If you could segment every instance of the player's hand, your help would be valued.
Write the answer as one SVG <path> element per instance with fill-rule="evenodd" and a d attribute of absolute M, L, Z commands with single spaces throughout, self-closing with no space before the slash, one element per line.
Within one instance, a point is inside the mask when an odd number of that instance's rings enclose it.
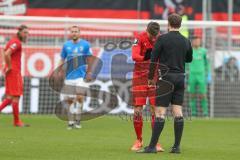
<path fill-rule="evenodd" d="M 155 81 L 153 80 L 148 80 L 148 86 L 151 87 L 155 87 L 156 85 Z"/>
<path fill-rule="evenodd" d="M 91 73 L 87 73 L 85 79 L 86 82 L 88 82 L 92 81 L 92 74 Z"/>
<path fill-rule="evenodd" d="M 151 49 L 147 49 L 145 53 L 144 60 L 147 61 L 145 60 L 150 60 L 151 59 L 151 55 L 152 49 L 150 48 Z"/>
<path fill-rule="evenodd" d="M 65 73 L 64 69 L 59 69 L 58 73 L 57 71 L 58 75 L 56 75 L 60 78 L 64 78 L 65 77 Z"/>
<path fill-rule="evenodd" d="M 11 71 L 11 67 L 9 67 L 5 66 L 3 72 L 5 76 Z"/>
<path fill-rule="evenodd" d="M 207 76 L 207 83 L 210 84 L 211 84 L 212 80 L 211 72 L 209 72 Z"/>

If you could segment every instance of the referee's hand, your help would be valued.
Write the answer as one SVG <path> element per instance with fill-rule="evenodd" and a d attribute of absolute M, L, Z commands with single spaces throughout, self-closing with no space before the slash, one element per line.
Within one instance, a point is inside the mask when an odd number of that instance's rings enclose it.
<path fill-rule="evenodd" d="M 155 87 L 156 85 L 155 81 L 154 80 L 150 80 L 149 78 L 148 82 L 148 86 L 151 87 Z"/>

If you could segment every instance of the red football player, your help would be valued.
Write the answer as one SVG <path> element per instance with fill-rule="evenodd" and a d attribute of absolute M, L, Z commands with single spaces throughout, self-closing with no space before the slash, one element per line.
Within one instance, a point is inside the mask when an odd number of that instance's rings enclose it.
<path fill-rule="evenodd" d="M 160 27 L 158 23 L 156 22 L 150 22 L 147 27 L 146 31 L 137 36 L 132 47 L 132 58 L 135 62 L 133 74 L 132 89 L 132 100 L 134 111 L 134 115 L 133 119 L 134 127 L 137 138 L 132 147 L 131 150 L 135 151 L 140 150 L 143 145 L 142 135 L 143 121 L 142 114 L 143 106 L 147 104 L 146 103 L 147 98 L 148 98 L 151 106 L 152 118 L 152 126 L 153 128 L 154 120 L 154 113 L 155 97 L 154 95 L 150 95 L 150 93 L 152 93 L 153 89 L 148 86 L 148 76 L 150 60 L 152 49 L 158 36 L 160 32 Z M 159 143 L 158 143 L 156 147 L 157 151 L 164 151 Z"/>
<path fill-rule="evenodd" d="M 5 65 L 3 72 L 5 77 L 5 89 L 6 87 L 5 94 L 6 96 L 0 106 L 0 111 L 2 111 L 6 106 L 11 104 L 12 106 L 14 118 L 14 126 L 22 127 L 26 125 L 20 120 L 19 115 L 19 101 L 20 97 L 23 93 L 23 78 L 21 74 L 21 62 L 22 46 L 22 42 L 26 42 L 28 34 L 28 27 L 24 25 L 21 25 L 18 29 L 17 35 L 10 39 L 6 46 L 4 50 L 3 58 Z"/>

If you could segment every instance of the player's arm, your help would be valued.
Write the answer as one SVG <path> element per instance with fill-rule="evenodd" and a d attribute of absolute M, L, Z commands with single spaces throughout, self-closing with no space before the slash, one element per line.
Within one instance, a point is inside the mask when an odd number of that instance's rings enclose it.
<path fill-rule="evenodd" d="M 206 69 L 206 72 L 209 73 L 210 71 L 210 64 L 207 54 L 207 50 L 205 50 L 204 57 L 204 61 Z"/>
<path fill-rule="evenodd" d="M 208 83 L 211 83 L 212 80 L 211 75 L 211 65 L 207 55 L 207 50 L 205 50 L 204 57 L 204 62 L 205 66 L 204 64 L 206 73 L 206 79 Z"/>
<path fill-rule="evenodd" d="M 58 68 L 62 70 L 63 69 L 63 65 L 65 62 L 65 60 L 64 59 L 60 59 L 60 61 L 58 63 Z"/>
<path fill-rule="evenodd" d="M 86 59 L 87 65 L 86 73 L 88 74 L 92 74 L 93 69 L 93 65 L 94 61 L 92 60 L 94 60 L 92 55 L 89 55 L 89 57 L 88 55 Z"/>
<path fill-rule="evenodd" d="M 94 57 L 92 55 L 92 50 L 89 44 L 88 46 L 88 53 L 85 55 L 87 56 L 86 59 L 87 68 L 86 69 L 86 77 L 85 78 L 87 82 L 88 80 L 88 82 L 92 80 L 93 69 L 94 65 Z"/>
<path fill-rule="evenodd" d="M 156 68 L 158 61 L 159 63 L 159 58 L 161 53 L 162 47 L 161 37 L 159 37 L 156 42 L 153 49 L 151 56 L 151 60 L 150 65 L 148 78 L 149 80 L 148 82 L 150 86 L 153 85 L 155 85 L 155 82 L 153 81 L 154 75 Z"/>
<path fill-rule="evenodd" d="M 5 65 L 4 50 L 1 50 L 1 55 L 2 63 L 2 67 L 6 66 Z"/>
<path fill-rule="evenodd" d="M 66 46 L 64 45 L 61 51 L 60 57 L 60 61 L 58 63 L 58 67 L 57 68 L 59 72 L 58 73 L 62 75 L 60 76 L 65 76 L 65 71 L 64 64 L 67 57 Z"/>
<path fill-rule="evenodd" d="M 6 64 L 5 74 L 6 74 L 12 69 L 11 62 L 11 56 L 13 52 L 12 49 L 11 50 L 10 48 L 6 50 L 3 55 L 4 59 L 4 63 Z"/>
<path fill-rule="evenodd" d="M 141 51 L 142 45 L 140 38 L 136 38 L 134 41 L 134 42 L 132 46 L 132 57 L 133 61 L 140 62 L 144 61 L 144 56 L 141 55 Z"/>

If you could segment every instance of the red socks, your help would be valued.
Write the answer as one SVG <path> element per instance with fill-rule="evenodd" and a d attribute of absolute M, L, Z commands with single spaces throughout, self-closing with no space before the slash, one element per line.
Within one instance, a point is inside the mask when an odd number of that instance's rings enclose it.
<path fill-rule="evenodd" d="M 152 116 L 151 122 L 151 126 L 153 131 L 155 120 L 155 115 L 153 113 L 152 115 L 151 118 Z"/>
<path fill-rule="evenodd" d="M 7 106 L 12 103 L 12 100 L 7 98 L 5 99 L 4 100 L 0 106 L 0 112 Z"/>
<path fill-rule="evenodd" d="M 18 102 L 12 102 L 12 106 L 14 119 L 14 124 L 18 123 L 19 121 L 19 109 L 18 104 L 19 106 Z"/>
<path fill-rule="evenodd" d="M 134 114 L 133 121 L 136 135 L 138 140 L 142 141 L 142 131 L 143 123 L 142 114 Z"/>

